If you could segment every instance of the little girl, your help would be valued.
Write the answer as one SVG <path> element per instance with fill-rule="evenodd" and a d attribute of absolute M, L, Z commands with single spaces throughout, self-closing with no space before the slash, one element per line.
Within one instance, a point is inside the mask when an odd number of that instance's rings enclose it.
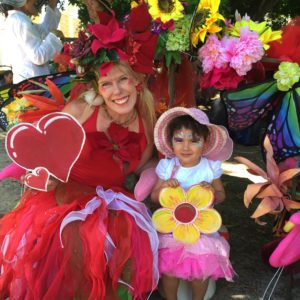
<path fill-rule="evenodd" d="M 225 198 L 225 192 L 220 178 L 222 174 L 221 161 L 229 158 L 232 153 L 233 143 L 225 127 L 210 124 L 206 114 L 197 108 L 190 108 L 176 107 L 165 112 L 158 120 L 154 132 L 155 143 L 158 150 L 168 158 L 161 159 L 156 168 L 156 172 L 159 178 L 151 194 L 152 201 L 158 201 L 160 192 L 163 188 L 180 186 L 186 190 L 193 185 L 198 184 L 212 191 L 214 195 L 214 204 L 222 202 Z M 191 281 L 193 300 L 203 299 L 208 285 L 208 279 L 226 278 L 228 280 L 232 280 L 234 272 L 229 259 L 229 246 L 226 240 L 217 233 L 211 234 L 201 234 L 200 238 L 193 244 L 185 244 L 174 239 L 172 234 L 159 234 L 160 243 L 159 248 L 159 267 L 166 300 L 177 300 L 177 291 L 180 279 Z"/>

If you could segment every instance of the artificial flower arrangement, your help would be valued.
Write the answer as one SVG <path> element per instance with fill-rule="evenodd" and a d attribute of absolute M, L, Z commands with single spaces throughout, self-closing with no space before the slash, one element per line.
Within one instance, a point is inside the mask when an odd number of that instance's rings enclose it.
<path fill-rule="evenodd" d="M 181 64 L 181 55 L 190 55 L 191 49 L 198 47 L 200 41 L 203 43 L 207 33 L 214 33 L 223 30 L 217 24 L 219 20 L 224 20 L 223 16 L 218 13 L 218 9 L 220 4 L 220 0 L 182 1 L 176 0 L 168 1 L 148 0 L 146 1 L 132 1 L 130 11 L 126 11 L 122 13 L 118 12 L 118 18 L 112 9 L 104 7 L 105 12 L 98 12 L 100 23 L 91 24 L 87 25 L 86 29 L 79 33 L 79 38 L 75 41 L 65 46 L 63 55 L 59 55 L 56 61 L 61 62 L 67 62 L 71 68 L 77 67 L 78 74 L 85 74 L 88 68 L 102 64 L 107 63 L 100 71 L 105 73 L 105 68 L 112 62 L 127 60 L 136 71 L 140 72 L 153 73 L 152 61 L 146 61 L 142 64 L 143 59 L 150 57 L 153 51 L 155 51 L 155 60 L 164 60 L 168 68 L 173 63 Z M 144 54 L 148 49 L 149 53 Z M 64 60 L 60 59 L 64 56 Z"/>
<path fill-rule="evenodd" d="M 281 31 L 274 31 L 268 26 L 266 22 L 257 23 L 252 20 L 246 14 L 243 18 L 236 12 L 236 22 L 232 25 L 230 21 L 225 21 L 225 26 L 219 35 L 213 33 L 208 36 L 204 45 L 199 49 L 198 54 L 199 60 L 201 61 L 204 75 L 201 79 L 201 87 L 205 89 L 211 87 L 220 90 L 229 90 L 236 89 L 241 81 L 247 80 L 247 76 L 253 68 L 263 67 L 259 64 L 269 48 L 269 43 L 281 39 Z"/>

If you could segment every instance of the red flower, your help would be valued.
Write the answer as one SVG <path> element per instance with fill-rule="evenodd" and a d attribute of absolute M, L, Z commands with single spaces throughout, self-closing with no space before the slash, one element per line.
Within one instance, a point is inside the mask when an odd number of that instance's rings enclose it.
<path fill-rule="evenodd" d="M 107 139 L 97 139 L 97 146 L 110 152 L 114 158 L 118 162 L 129 162 L 135 160 L 135 158 L 139 157 L 141 152 L 140 146 L 140 142 L 141 134 L 129 131 L 128 129 L 114 123 L 113 122 L 107 130 L 111 140 Z"/>
<path fill-rule="evenodd" d="M 119 42 L 120 42 L 125 38 L 126 34 L 126 30 L 121 28 L 120 29 L 119 22 L 115 19 L 113 15 L 108 22 L 107 24 L 100 24 L 88 25 L 88 30 L 93 34 L 95 38 L 92 43 L 91 47 L 94 54 L 97 53 L 98 50 L 102 48 L 110 49 L 117 48 Z"/>
<path fill-rule="evenodd" d="M 150 31 L 151 23 L 151 18 L 146 4 L 142 4 L 130 11 L 129 19 L 125 25 L 128 30 L 128 38 L 126 39 L 125 52 L 129 57 L 128 62 L 136 72 L 147 73 L 154 73 L 153 64 L 153 59 L 157 43 L 158 36 Z"/>
<path fill-rule="evenodd" d="M 224 89 L 229 90 L 235 89 L 237 88 L 239 83 L 243 80 L 243 77 L 239 76 L 233 68 L 226 66 L 228 67 L 222 68 L 214 68 L 209 72 L 204 74 L 202 78 L 201 79 L 200 84 L 201 88 L 205 89 L 210 87 L 214 87 L 215 89 L 222 90 Z"/>

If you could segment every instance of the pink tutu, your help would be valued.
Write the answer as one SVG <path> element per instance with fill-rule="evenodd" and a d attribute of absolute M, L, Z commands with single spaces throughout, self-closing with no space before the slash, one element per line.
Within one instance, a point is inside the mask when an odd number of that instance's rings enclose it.
<path fill-rule="evenodd" d="M 184 244 L 175 240 L 171 234 L 159 234 L 159 268 L 160 274 L 165 274 L 187 280 L 214 278 L 212 279 L 224 278 L 230 282 L 235 274 L 229 259 L 229 253 L 230 247 L 226 240 L 217 233 L 209 235 L 202 234 L 199 240 L 193 244 Z"/>

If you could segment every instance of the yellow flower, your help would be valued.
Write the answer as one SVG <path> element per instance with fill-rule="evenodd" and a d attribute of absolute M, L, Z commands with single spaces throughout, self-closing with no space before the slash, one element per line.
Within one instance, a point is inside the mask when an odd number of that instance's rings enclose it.
<path fill-rule="evenodd" d="M 183 17 L 183 13 L 182 13 L 184 9 L 180 1 L 178 0 L 147 0 L 148 4 L 150 7 L 149 12 L 152 17 L 154 20 L 160 18 L 160 20 L 164 23 L 165 23 L 171 20 L 175 20 L 175 21 Z"/>
<path fill-rule="evenodd" d="M 191 33 L 191 41 L 194 47 L 196 47 L 200 40 L 203 44 L 207 33 L 217 33 L 223 29 L 215 24 L 219 20 L 224 20 L 224 17 L 218 13 L 218 9 L 220 4 L 220 0 L 201 0 L 198 6 L 197 11 L 194 18 Z"/>
<path fill-rule="evenodd" d="M 260 35 L 259 39 L 263 44 L 264 49 L 267 50 L 271 47 L 268 44 L 273 41 L 281 39 L 282 35 L 282 31 L 280 30 L 276 31 L 272 31 L 271 27 L 270 29 L 269 27 L 267 30 Z"/>
<path fill-rule="evenodd" d="M 153 213 L 152 220 L 156 230 L 162 233 L 172 233 L 175 240 L 188 244 L 194 244 L 200 237 L 200 233 L 210 234 L 216 232 L 220 227 L 222 223 L 221 215 L 214 209 L 208 208 L 213 202 L 213 194 L 211 190 L 203 188 L 199 185 L 193 185 L 186 193 L 182 187 L 172 188 L 165 188 L 160 192 L 159 200 L 162 207 Z"/>
<path fill-rule="evenodd" d="M 231 28 L 230 33 L 233 36 L 239 37 L 241 28 L 246 27 L 250 28 L 249 29 L 249 30 L 257 32 L 259 36 L 259 40 L 263 43 L 263 46 L 265 50 L 269 49 L 269 43 L 276 40 L 281 39 L 282 34 L 281 30 L 276 31 L 272 31 L 272 30 L 269 26 L 268 27 L 266 22 L 257 23 L 251 20 L 243 20 L 236 22 L 234 26 Z"/>

